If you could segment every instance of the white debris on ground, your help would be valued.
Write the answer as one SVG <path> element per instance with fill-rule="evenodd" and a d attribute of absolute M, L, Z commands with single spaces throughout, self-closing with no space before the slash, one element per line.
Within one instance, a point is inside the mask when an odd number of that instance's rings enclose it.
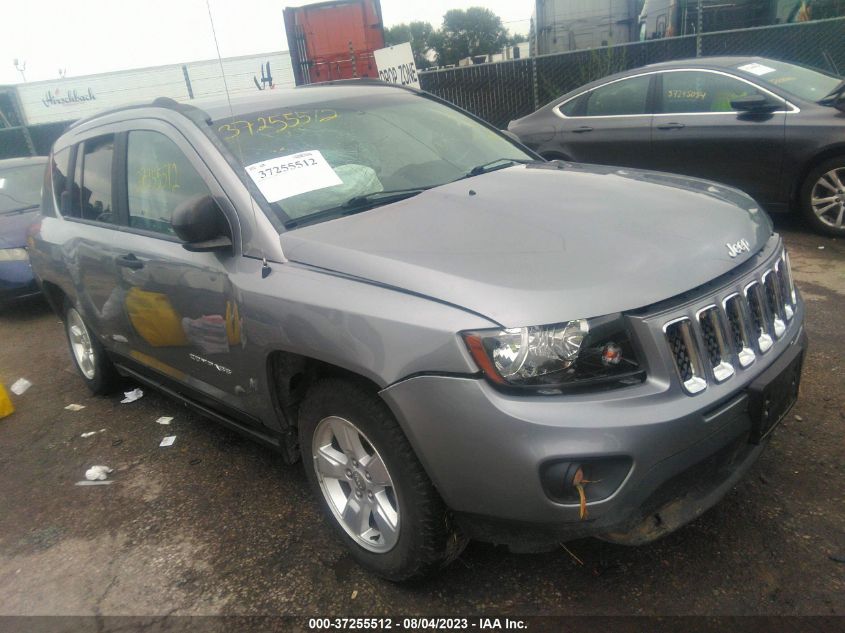
<path fill-rule="evenodd" d="M 10 389 L 14 394 L 19 396 L 26 392 L 32 385 L 30 381 L 25 378 L 20 378 L 11 385 Z"/>
<path fill-rule="evenodd" d="M 168 436 L 163 438 L 160 444 L 160 447 L 167 447 L 171 446 L 175 442 L 176 436 Z"/>
<path fill-rule="evenodd" d="M 86 432 L 81 434 L 80 437 L 85 438 L 87 438 L 92 436 L 98 433 L 106 432 L 106 428 L 103 428 L 98 431 L 94 431 Z"/>
<path fill-rule="evenodd" d="M 99 465 L 95 465 L 88 469 L 85 474 L 86 479 L 90 481 L 106 480 L 109 474 L 113 472 L 113 469 L 107 466 Z"/>
<path fill-rule="evenodd" d="M 143 397 L 143 392 L 139 387 L 131 391 L 124 392 L 125 398 L 120 402 L 124 404 L 133 402 Z"/>
<path fill-rule="evenodd" d="M 169 416 L 162 416 L 157 419 L 156 422 L 161 425 L 170 425 L 174 418 Z"/>
<path fill-rule="evenodd" d="M 79 411 L 85 408 L 85 405 L 75 404 L 70 404 L 65 407 L 65 410 L 72 411 Z"/>

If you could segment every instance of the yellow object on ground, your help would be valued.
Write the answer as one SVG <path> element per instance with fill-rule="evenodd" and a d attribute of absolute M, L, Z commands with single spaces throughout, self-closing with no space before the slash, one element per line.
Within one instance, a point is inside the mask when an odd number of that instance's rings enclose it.
<path fill-rule="evenodd" d="M 12 414 L 15 410 L 10 398 L 4 386 L 0 383 L 0 419 L 8 416 Z"/>

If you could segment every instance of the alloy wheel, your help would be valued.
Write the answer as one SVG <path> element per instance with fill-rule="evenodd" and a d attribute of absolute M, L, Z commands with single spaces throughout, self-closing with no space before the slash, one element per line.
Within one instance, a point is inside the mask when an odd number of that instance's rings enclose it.
<path fill-rule="evenodd" d="M 68 310 L 67 321 L 67 330 L 71 348 L 78 367 L 87 380 L 93 380 L 96 371 L 95 358 L 95 352 L 91 340 L 90 335 L 81 317 L 76 309 L 72 308 Z"/>
<path fill-rule="evenodd" d="M 337 521 L 354 541 L 367 550 L 377 553 L 386 553 L 395 546 L 399 538 L 400 518 L 398 501 L 392 479 L 382 458 L 364 433 L 350 421 L 336 416 L 323 418 L 318 424 L 313 435 L 312 450 L 315 471 L 323 495 Z"/>
<path fill-rule="evenodd" d="M 811 191 L 811 206 L 818 219 L 827 226 L 841 230 L 845 221 L 845 167 L 840 167 L 831 170 L 820 177 Z"/>

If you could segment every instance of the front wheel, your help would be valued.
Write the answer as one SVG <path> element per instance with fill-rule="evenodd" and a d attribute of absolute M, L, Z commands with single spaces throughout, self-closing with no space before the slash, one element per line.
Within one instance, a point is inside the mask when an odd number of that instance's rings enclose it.
<path fill-rule="evenodd" d="M 355 382 L 339 379 L 328 379 L 319 382 L 309 390 L 300 412 L 300 439 L 306 473 L 325 514 L 356 560 L 363 566 L 389 580 L 400 581 L 423 575 L 449 563 L 462 551 L 465 541 L 452 526 L 449 514 L 387 406 L 374 394 Z"/>
<path fill-rule="evenodd" d="M 818 232 L 836 237 L 845 236 L 845 156 L 838 156 L 823 163 L 814 168 L 808 175 L 801 190 L 801 208 L 805 217 L 812 227 Z"/>
<path fill-rule="evenodd" d="M 107 355 L 102 345 L 92 334 L 78 310 L 68 303 L 65 307 L 65 328 L 71 355 L 79 372 L 91 392 L 96 395 L 106 394 L 112 391 L 118 379 L 118 375 Z"/>

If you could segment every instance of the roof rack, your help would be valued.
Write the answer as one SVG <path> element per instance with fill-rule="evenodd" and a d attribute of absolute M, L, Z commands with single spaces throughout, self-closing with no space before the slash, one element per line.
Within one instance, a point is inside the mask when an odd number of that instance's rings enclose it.
<path fill-rule="evenodd" d="M 82 118 L 72 123 L 66 130 L 70 130 L 101 117 L 120 112 L 137 109 L 153 107 L 159 107 L 169 109 L 180 113 L 197 123 L 211 123 L 211 117 L 203 110 L 190 104 L 178 102 L 169 97 L 158 97 L 151 102 L 127 105 L 117 107 L 102 111 L 90 116 Z"/>

